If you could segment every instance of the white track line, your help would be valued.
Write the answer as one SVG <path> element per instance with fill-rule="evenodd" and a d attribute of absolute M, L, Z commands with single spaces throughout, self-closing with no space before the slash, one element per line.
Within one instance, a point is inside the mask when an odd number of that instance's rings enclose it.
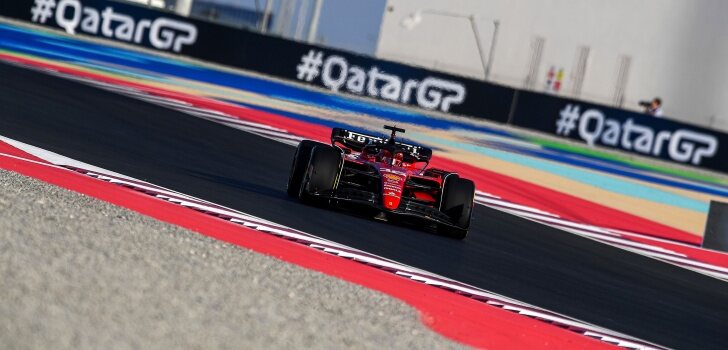
<path fill-rule="evenodd" d="M 728 269 L 698 261 L 660 247 L 637 242 L 624 238 L 622 232 L 563 219 L 559 215 L 535 208 L 511 202 L 486 192 L 476 191 L 476 198 L 477 203 L 572 233 L 623 249 L 657 259 L 723 280 L 728 281 Z M 262 124 L 245 121 L 221 111 L 195 106 L 187 102 L 172 98 L 156 95 L 134 88 L 110 84 L 83 77 L 78 77 L 54 71 L 51 73 L 63 77 L 69 76 L 75 80 L 130 97 L 139 99 L 188 114 L 215 122 L 279 142 L 294 146 L 304 138 L 292 134 L 286 130 Z M 659 240 L 649 236 L 632 233 L 632 237 Z M 671 243 L 673 241 L 663 240 Z"/>
<path fill-rule="evenodd" d="M 476 191 L 476 202 L 480 204 L 534 221 L 607 244 L 664 261 L 682 267 L 717 278 L 728 281 L 728 269 L 698 261 L 660 247 L 637 242 L 624 238 L 622 232 L 563 219 L 559 215 L 535 208 L 511 202 L 486 192 Z M 152 94 L 138 89 L 110 84 L 83 77 L 72 76 L 72 79 L 92 85 L 110 91 L 176 110 L 191 115 L 212 121 L 282 143 L 294 146 L 304 138 L 292 134 L 286 130 L 258 123 L 248 122 L 220 111 L 196 106 L 184 101 Z M 632 237 L 659 240 L 649 236 L 632 233 Z M 72 75 L 52 71 L 52 74 L 64 77 Z M 673 242 L 668 240 L 664 242 Z"/>
<path fill-rule="evenodd" d="M 51 167 L 62 168 L 103 181 L 122 186 L 159 199 L 182 206 L 266 233 L 274 235 L 337 256 L 369 265 L 411 280 L 447 290 L 534 319 L 553 324 L 565 329 L 609 343 L 630 349 L 655 350 L 664 348 L 632 337 L 584 322 L 463 283 L 423 270 L 365 252 L 248 214 L 140 180 L 110 171 L 5 137 L 0 136 L 1 140 L 34 156 L 49 162 L 49 164 L 0 153 L 0 157 L 9 157 Z"/>

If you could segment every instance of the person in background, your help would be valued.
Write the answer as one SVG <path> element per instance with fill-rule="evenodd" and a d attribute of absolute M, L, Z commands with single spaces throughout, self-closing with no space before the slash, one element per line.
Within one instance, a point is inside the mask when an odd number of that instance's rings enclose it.
<path fill-rule="evenodd" d="M 659 97 L 655 97 L 652 101 L 639 101 L 639 105 L 645 108 L 645 113 L 651 115 L 655 117 L 662 117 L 663 113 L 662 106 L 662 101 Z"/>

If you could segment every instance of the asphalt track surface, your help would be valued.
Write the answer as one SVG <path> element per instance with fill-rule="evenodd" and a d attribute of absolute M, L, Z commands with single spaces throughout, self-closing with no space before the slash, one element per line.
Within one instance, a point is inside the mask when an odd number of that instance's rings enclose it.
<path fill-rule="evenodd" d="M 391 225 L 345 213 L 302 205 L 285 194 L 288 169 L 294 149 L 286 145 L 158 106 L 38 72 L 0 64 L 0 114 L 0 134 L 88 163 L 204 199 L 410 265 L 664 346 L 680 349 L 728 349 L 728 284 L 700 274 L 551 228 L 483 206 L 477 206 L 470 235 L 462 242 L 404 227 Z"/>

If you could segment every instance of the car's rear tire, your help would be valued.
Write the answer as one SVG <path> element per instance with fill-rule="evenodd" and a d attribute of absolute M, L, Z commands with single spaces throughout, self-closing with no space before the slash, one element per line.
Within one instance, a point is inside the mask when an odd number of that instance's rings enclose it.
<path fill-rule="evenodd" d="M 463 239 L 467 236 L 470 225 L 474 202 L 475 186 L 472 180 L 460 178 L 454 175 L 447 176 L 443 189 L 442 202 L 440 208 L 441 211 L 449 216 L 454 226 L 444 225 L 438 225 L 438 233 L 457 239 Z"/>
<path fill-rule="evenodd" d="M 316 145 L 325 145 L 317 141 L 304 140 L 299 143 L 296 149 L 292 162 L 289 174 L 287 189 L 287 194 L 291 197 L 298 198 L 301 190 L 301 185 L 311 157 L 311 152 Z"/>
<path fill-rule="evenodd" d="M 305 202 L 317 204 L 321 203 L 314 194 L 336 189 L 336 187 L 342 164 L 342 155 L 339 149 L 335 147 L 321 144 L 316 146 L 312 149 L 310 159 L 302 181 L 299 194 L 299 198 Z"/>

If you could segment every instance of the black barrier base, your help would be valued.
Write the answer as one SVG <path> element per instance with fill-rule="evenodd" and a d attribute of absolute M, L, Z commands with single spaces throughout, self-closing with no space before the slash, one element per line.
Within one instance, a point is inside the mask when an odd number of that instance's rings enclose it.
<path fill-rule="evenodd" d="M 703 239 L 702 247 L 704 248 L 726 252 L 728 252 L 728 203 L 724 203 L 711 200 L 710 207 Z"/>

